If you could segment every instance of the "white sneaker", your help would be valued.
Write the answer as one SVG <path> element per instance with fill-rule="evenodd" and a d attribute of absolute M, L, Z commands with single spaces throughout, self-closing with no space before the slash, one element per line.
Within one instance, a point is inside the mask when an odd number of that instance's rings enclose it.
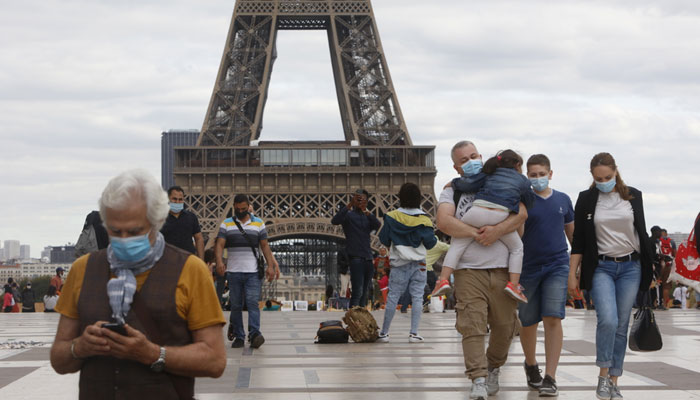
<path fill-rule="evenodd" d="M 488 396 L 486 388 L 486 380 L 484 377 L 480 377 L 473 380 L 470 392 L 469 399 L 476 400 L 486 400 Z"/>
<path fill-rule="evenodd" d="M 389 341 L 389 335 L 384 333 L 380 332 L 376 341 L 377 342 L 384 343 L 388 343 Z"/>
<path fill-rule="evenodd" d="M 500 389 L 499 383 L 500 367 L 494 368 L 489 368 L 488 375 L 486 379 L 486 386 L 488 395 L 495 395 Z"/>
<path fill-rule="evenodd" d="M 409 333 L 409 340 L 408 338 L 409 343 L 422 343 L 424 342 L 424 338 L 423 337 L 416 334 L 411 333 L 410 335 Z"/>

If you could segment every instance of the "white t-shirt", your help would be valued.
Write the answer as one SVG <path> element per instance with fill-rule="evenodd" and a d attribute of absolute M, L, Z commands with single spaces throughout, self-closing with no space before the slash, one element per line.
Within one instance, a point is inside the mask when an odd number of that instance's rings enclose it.
<path fill-rule="evenodd" d="M 487 248 L 474 241 L 469 246 L 463 255 L 455 269 L 462 269 L 466 268 L 477 269 L 502 268 L 507 267 L 509 254 L 508 249 L 502 242 L 497 241 Z M 463 194 L 460 199 L 455 212 L 455 218 L 461 220 L 464 214 L 472 207 L 474 200 L 474 194 Z M 454 204 L 453 198 L 454 192 L 452 188 L 448 187 L 442 191 L 439 198 L 438 207 L 443 203 Z"/>

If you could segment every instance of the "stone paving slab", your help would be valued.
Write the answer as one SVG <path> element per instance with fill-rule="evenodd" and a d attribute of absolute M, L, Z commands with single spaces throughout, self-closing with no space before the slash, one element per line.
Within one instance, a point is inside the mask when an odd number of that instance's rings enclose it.
<path fill-rule="evenodd" d="M 411 344 L 407 339 L 411 314 L 397 314 L 391 328 L 391 343 L 313 345 L 316 330 L 320 321 L 342 318 L 341 312 L 263 312 L 262 330 L 267 342 L 259 349 L 227 349 L 227 369 L 220 379 L 197 378 L 196 397 L 205 400 L 232 399 L 270 400 L 372 399 L 435 400 L 467 399 L 470 383 L 465 377 L 460 338 L 454 327 L 455 313 L 423 314 L 420 333 L 426 338 L 425 343 Z M 695 310 L 671 310 L 655 313 L 664 337 L 664 349 L 651 353 L 627 352 L 625 372 L 619 381 L 626 399 L 700 399 L 700 312 Z M 58 320 L 58 314 L 0 314 L 0 398 L 51 399 L 77 399 L 78 374 L 58 376 L 49 365 L 49 350 Z M 564 323 L 564 349 L 557 375 L 561 399 L 593 399 L 598 369 L 595 365 L 595 312 L 582 310 L 568 310 Z M 537 393 L 527 390 L 522 365 L 524 357 L 517 338 L 513 343 L 508 361 L 501 371 L 501 391 L 492 399 L 538 399 Z M 4 343 L 38 341 L 35 347 L 24 349 L 6 349 Z M 538 360 L 544 364 L 543 332 L 540 327 L 537 346 Z M 374 312 L 375 317 L 381 323 L 383 312 Z"/>

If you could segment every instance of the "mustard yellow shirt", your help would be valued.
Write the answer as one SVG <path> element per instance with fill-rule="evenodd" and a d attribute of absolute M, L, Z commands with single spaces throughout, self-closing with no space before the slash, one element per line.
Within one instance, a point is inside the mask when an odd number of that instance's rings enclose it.
<path fill-rule="evenodd" d="M 187 323 L 189 331 L 193 331 L 219 324 L 226 324 L 215 290 L 210 271 L 201 259 L 191 254 L 186 261 L 176 287 L 175 298 L 177 312 Z M 78 319 L 78 303 L 87 265 L 89 254 L 81 257 L 73 263 L 56 306 L 54 310 L 69 318 Z M 135 276 L 137 283 L 137 291 L 141 288 L 150 274 L 150 270 Z"/>

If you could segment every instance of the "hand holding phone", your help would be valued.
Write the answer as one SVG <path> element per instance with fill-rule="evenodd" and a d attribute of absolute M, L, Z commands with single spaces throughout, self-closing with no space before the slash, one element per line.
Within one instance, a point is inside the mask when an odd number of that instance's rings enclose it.
<path fill-rule="evenodd" d="M 105 328 L 110 330 L 116 333 L 124 336 L 128 336 L 125 328 L 123 324 L 117 323 L 105 323 L 100 326 L 103 328 Z"/>

